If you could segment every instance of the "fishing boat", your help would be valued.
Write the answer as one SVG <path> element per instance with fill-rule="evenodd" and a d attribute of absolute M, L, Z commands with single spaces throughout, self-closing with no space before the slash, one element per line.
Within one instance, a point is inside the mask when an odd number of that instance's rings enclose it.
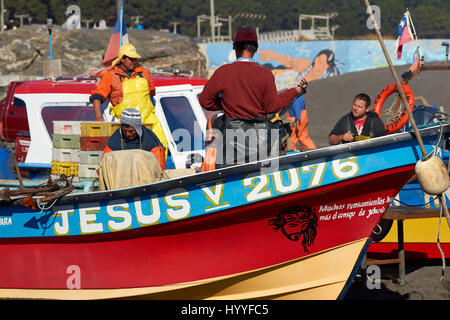
<path fill-rule="evenodd" d="M 369 246 L 372 233 L 394 198 L 415 173 L 415 166 L 425 152 L 435 152 L 437 137 L 450 135 L 450 124 L 420 129 L 417 133 L 407 132 L 250 162 L 207 172 L 195 171 L 189 174 L 150 183 L 111 190 L 97 190 L 93 184 L 88 189 L 76 190 L 63 175 L 63 189 L 56 190 L 50 180 L 44 187 L 47 192 L 24 194 L 25 186 L 16 190 L 0 189 L 0 298 L 55 299 L 104 299 L 127 298 L 168 299 L 330 299 L 343 298 Z M 30 148 L 24 162 L 28 166 L 48 165 L 50 158 L 52 127 L 43 121 L 47 105 L 37 98 L 43 91 L 31 92 L 23 87 L 15 95 L 25 102 L 31 135 Z M 174 168 L 188 167 L 195 168 L 195 152 L 180 157 L 183 161 L 173 160 Z M 205 115 L 193 109 L 190 121 L 197 119 L 201 140 L 205 136 L 206 122 Z M 178 124 L 173 127 L 166 126 L 170 152 L 178 150 L 173 134 Z M 162 101 L 156 96 L 156 114 L 160 122 L 167 118 Z M 80 104 L 70 99 L 71 109 L 89 110 L 86 94 Z M 196 98 L 186 98 L 195 105 Z M 57 92 L 58 100 L 64 92 Z M 189 94 L 195 96 L 193 87 Z"/>
<path fill-rule="evenodd" d="M 263 160 L 122 189 L 71 193 L 58 198 L 54 203 L 41 203 L 34 209 L 25 206 L 24 197 L 9 195 L 2 190 L 0 213 L 0 298 L 97 299 L 133 297 L 155 299 L 334 299 L 343 297 L 369 244 L 372 232 L 395 196 L 413 175 L 416 162 L 421 158 L 419 146 L 414 134 L 405 132 L 367 140 Z M 420 129 L 425 150 L 432 152 L 438 136 L 450 134 L 450 125 Z"/>

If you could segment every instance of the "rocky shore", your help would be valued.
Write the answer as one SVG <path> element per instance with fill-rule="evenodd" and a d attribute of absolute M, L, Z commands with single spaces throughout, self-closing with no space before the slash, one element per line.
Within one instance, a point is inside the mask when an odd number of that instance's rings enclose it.
<path fill-rule="evenodd" d="M 142 57 L 141 61 L 144 66 L 154 69 L 186 69 L 193 70 L 196 76 L 206 76 L 206 58 L 200 52 L 196 42 L 189 37 L 178 34 L 153 30 L 137 30 L 133 29 L 128 31 L 129 41 L 136 46 L 138 52 Z M 17 75 L 43 76 L 43 64 L 50 59 L 50 42 L 47 28 L 43 25 L 27 25 L 17 29 L 4 32 L 0 38 L 0 76 Z M 62 76 L 71 76 L 85 74 L 93 69 L 100 68 L 112 33 L 112 27 L 104 30 L 91 29 L 67 30 L 55 25 L 52 32 L 52 39 L 53 59 L 60 59 L 62 63 Z"/>

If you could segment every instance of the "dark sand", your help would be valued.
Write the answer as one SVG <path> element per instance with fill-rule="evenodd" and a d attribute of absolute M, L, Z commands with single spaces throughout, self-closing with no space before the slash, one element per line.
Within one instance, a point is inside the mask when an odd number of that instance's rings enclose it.
<path fill-rule="evenodd" d="M 358 300 L 450 300 L 450 267 L 446 265 L 450 262 L 447 258 L 444 276 L 441 281 L 442 269 L 442 260 L 438 259 L 430 259 L 410 260 L 406 259 L 406 275 L 404 285 L 398 282 L 398 264 L 384 265 L 380 265 L 381 273 L 381 280 L 380 289 L 368 289 L 364 281 L 360 276 L 360 272 L 353 282 L 344 298 L 345 301 Z"/>

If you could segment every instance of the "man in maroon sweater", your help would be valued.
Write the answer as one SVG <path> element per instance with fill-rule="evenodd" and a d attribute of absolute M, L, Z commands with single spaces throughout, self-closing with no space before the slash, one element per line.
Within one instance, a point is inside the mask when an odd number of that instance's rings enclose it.
<path fill-rule="evenodd" d="M 254 30 L 244 27 L 236 31 L 233 44 L 237 59 L 235 62 L 219 67 L 207 82 L 202 92 L 199 96 L 199 101 L 203 108 L 212 111 L 223 110 L 225 115 L 220 128 L 222 135 L 217 142 L 216 168 L 234 164 L 244 163 L 279 155 L 278 141 L 279 131 L 267 118 L 268 114 L 274 114 L 287 107 L 294 98 L 306 92 L 307 82 L 303 78 L 298 86 L 287 90 L 280 94 L 277 93 L 274 76 L 270 70 L 254 62 L 253 57 L 258 47 L 257 36 Z"/>

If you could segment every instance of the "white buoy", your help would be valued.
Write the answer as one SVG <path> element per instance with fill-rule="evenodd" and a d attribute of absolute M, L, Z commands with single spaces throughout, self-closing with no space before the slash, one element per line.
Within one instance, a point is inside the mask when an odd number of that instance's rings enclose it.
<path fill-rule="evenodd" d="M 435 156 L 433 156 L 425 160 L 419 160 L 416 164 L 415 171 L 419 184 L 424 191 L 428 194 L 433 195 L 437 195 L 441 194 L 447 190 L 449 186 L 450 181 L 448 172 L 446 167 L 442 160 Z"/>

